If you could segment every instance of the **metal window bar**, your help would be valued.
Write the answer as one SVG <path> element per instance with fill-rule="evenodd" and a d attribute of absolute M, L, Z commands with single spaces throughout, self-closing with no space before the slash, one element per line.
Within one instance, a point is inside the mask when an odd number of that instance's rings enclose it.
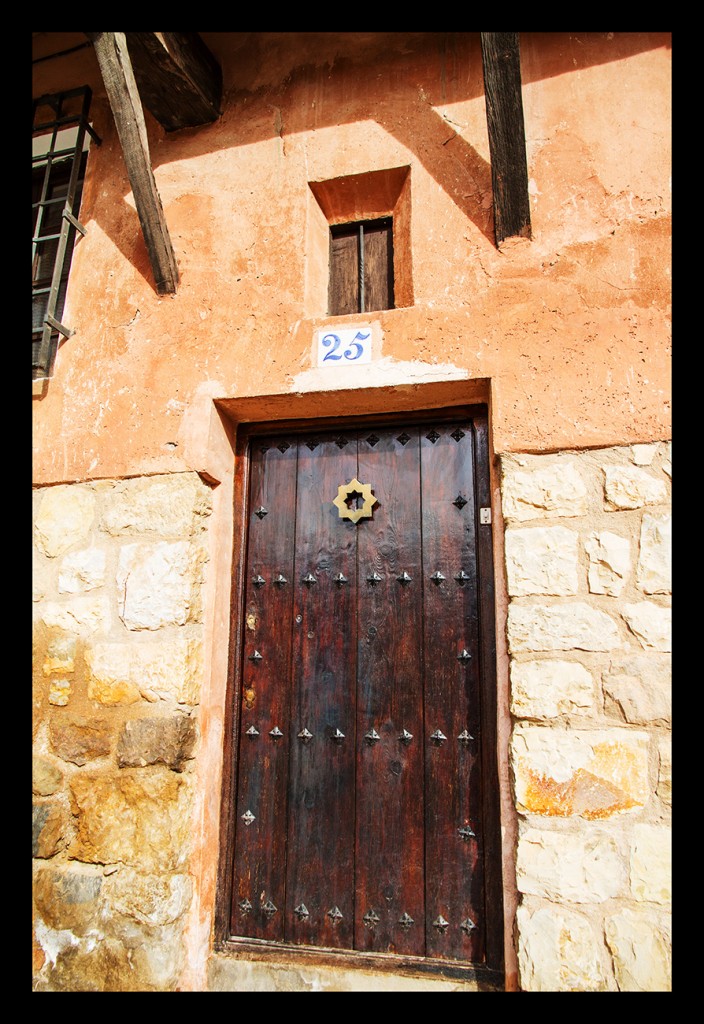
<path fill-rule="evenodd" d="M 36 297 L 47 295 L 42 327 L 32 331 L 33 351 L 33 379 L 51 377 L 60 334 L 67 338 L 74 333 L 59 320 L 63 312 L 62 285 L 66 282 L 72 253 L 68 245 L 75 237 L 75 231 L 85 234 L 85 228 L 74 216 L 74 205 L 80 197 L 79 176 L 86 133 L 100 146 L 101 141 L 88 122 L 88 117 L 92 94 L 89 86 L 43 97 L 33 101 L 33 138 L 50 134 L 49 147 L 40 155 L 33 158 L 33 169 L 36 164 L 45 165 L 39 201 L 33 204 L 33 228 L 32 251 L 33 275 L 33 312 Z M 39 262 L 40 244 L 54 240 L 57 242 L 49 288 L 35 278 Z M 48 195 L 53 181 L 52 174 L 57 164 L 71 159 L 71 167 L 65 196 L 57 199 Z M 45 233 L 43 229 L 50 209 L 63 202 L 60 230 Z M 59 148 L 57 144 L 61 130 L 76 126 L 76 139 L 73 147 Z M 50 120 L 36 124 L 37 112 L 49 106 L 56 116 Z M 76 98 L 80 101 L 78 113 L 65 112 Z"/>

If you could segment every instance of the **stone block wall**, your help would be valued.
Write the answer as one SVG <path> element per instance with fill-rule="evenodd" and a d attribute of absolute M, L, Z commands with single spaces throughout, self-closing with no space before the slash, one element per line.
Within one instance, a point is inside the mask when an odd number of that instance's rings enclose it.
<path fill-rule="evenodd" d="M 664 443 L 500 459 L 508 611 L 506 628 L 510 665 L 512 732 L 510 762 L 518 822 L 516 943 L 521 987 L 527 991 L 669 991 L 671 987 L 671 642 L 671 449 Z M 210 488 L 195 474 L 182 473 L 38 488 L 34 492 L 33 848 L 34 880 L 34 988 L 38 991 L 165 991 L 176 989 L 183 966 L 183 933 L 195 883 L 188 870 L 204 647 L 202 596 L 207 567 L 206 531 L 212 508 Z"/>
<path fill-rule="evenodd" d="M 211 491 L 196 474 L 186 473 L 38 488 L 33 495 L 34 526 L 33 737 L 34 990 L 42 991 L 154 991 L 174 989 L 183 964 L 182 932 L 194 885 L 188 871 L 193 771 L 198 747 L 198 709 L 203 667 L 202 591 L 207 565 L 205 533 L 211 509 Z"/>
<path fill-rule="evenodd" d="M 501 459 L 502 506 L 504 519 L 512 727 L 510 762 L 518 822 L 516 939 L 521 988 L 528 991 L 671 991 L 671 446 L 660 443 L 536 456 L 506 456 Z"/>

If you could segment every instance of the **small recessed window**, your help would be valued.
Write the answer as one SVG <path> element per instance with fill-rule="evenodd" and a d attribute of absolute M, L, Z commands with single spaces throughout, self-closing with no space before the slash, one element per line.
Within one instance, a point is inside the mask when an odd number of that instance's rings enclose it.
<path fill-rule="evenodd" d="M 332 225 L 330 229 L 329 315 L 340 315 L 394 309 L 393 249 L 393 221 L 390 216 L 378 219 L 345 224 Z"/>

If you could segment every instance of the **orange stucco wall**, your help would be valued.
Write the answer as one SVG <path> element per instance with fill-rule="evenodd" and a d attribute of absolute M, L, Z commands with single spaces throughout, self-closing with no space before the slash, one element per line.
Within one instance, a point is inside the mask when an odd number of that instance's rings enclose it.
<path fill-rule="evenodd" d="M 94 88 L 93 122 L 103 144 L 92 148 L 80 217 L 88 232 L 76 247 L 64 319 L 76 333 L 60 347 L 53 379 L 34 387 L 34 479 L 37 484 L 195 469 L 210 472 L 204 456 L 213 399 L 221 399 L 243 418 L 289 417 L 425 405 L 437 386 L 449 388 L 455 402 L 480 393 L 490 400 L 494 451 L 548 451 L 654 441 L 670 438 L 670 38 L 668 33 L 521 33 L 521 59 L 533 238 L 496 248 L 493 235 L 491 180 L 479 33 L 202 33 L 224 68 L 223 116 L 210 126 L 168 134 L 146 113 L 152 164 L 179 268 L 181 282 L 175 296 L 157 295 L 114 123 L 91 48 L 35 65 L 34 94 L 88 83 Z M 308 183 L 401 166 L 410 168 L 410 244 L 404 267 L 411 277 L 412 305 L 346 321 L 376 323 L 375 361 L 344 381 L 315 363 L 314 331 L 339 322 L 327 316 L 313 226 L 320 213 Z"/>

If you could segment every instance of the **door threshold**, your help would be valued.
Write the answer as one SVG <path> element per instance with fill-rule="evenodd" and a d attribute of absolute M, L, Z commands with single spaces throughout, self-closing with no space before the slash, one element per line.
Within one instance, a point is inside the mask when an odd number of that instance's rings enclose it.
<path fill-rule="evenodd" d="M 500 992 L 505 990 L 503 972 L 481 966 L 436 959 L 388 954 L 374 954 L 246 940 L 231 939 L 225 941 L 211 957 L 208 972 L 208 991 L 481 991 Z"/>

